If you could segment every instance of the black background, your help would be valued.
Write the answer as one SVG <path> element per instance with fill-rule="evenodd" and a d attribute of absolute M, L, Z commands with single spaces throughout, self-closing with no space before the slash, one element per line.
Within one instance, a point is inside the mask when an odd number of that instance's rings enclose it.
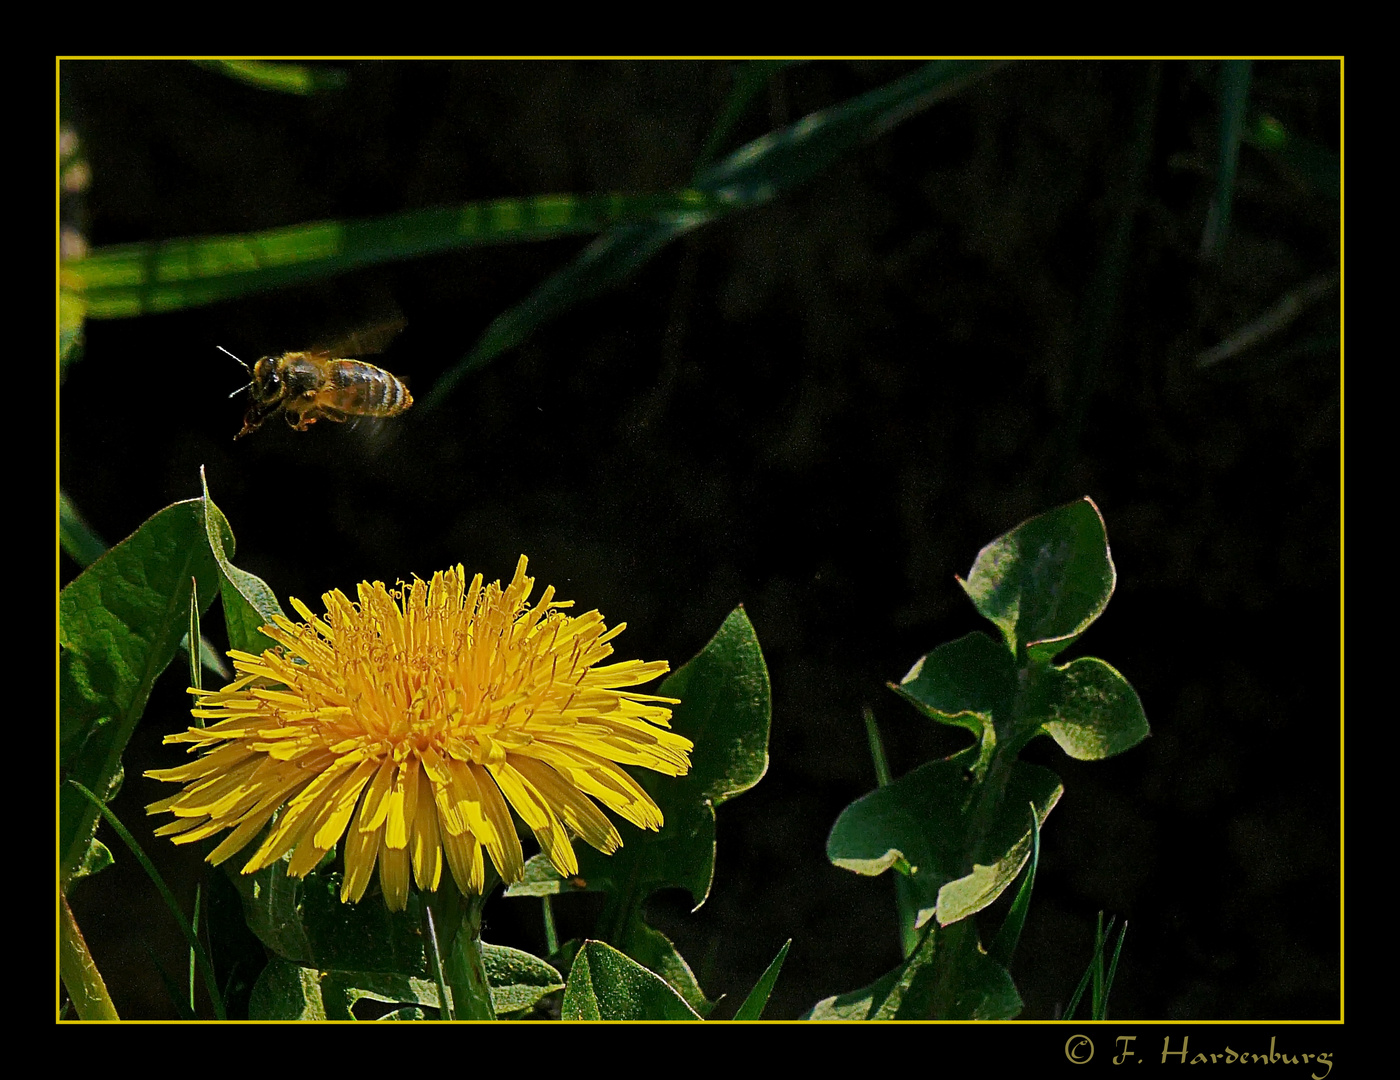
<path fill-rule="evenodd" d="M 956 584 L 983 545 L 1030 515 L 1088 494 L 1102 509 L 1120 579 L 1112 604 L 1070 655 L 1100 655 L 1137 687 L 1154 735 L 1109 762 L 1078 764 L 1041 739 L 1026 754 L 1061 774 L 1067 792 L 1046 826 L 1040 878 L 1013 974 L 1031 1019 L 1058 1016 L 1086 963 L 1098 910 L 1130 921 L 1112 1013 L 1139 1019 L 1329 1019 L 1339 1014 L 1339 652 L 1340 304 L 1335 289 L 1272 337 L 1205 371 L 1195 357 L 1340 265 L 1339 207 L 1268 155 L 1242 149 L 1231 234 L 1218 259 L 1199 256 L 1218 155 L 1218 62 L 1037 62 L 1012 63 L 882 135 L 775 202 L 687 234 L 616 291 L 582 305 L 460 385 L 444 407 L 373 425 L 288 430 L 280 421 L 234 444 L 245 401 L 226 398 L 247 377 L 216 345 L 247 358 L 302 347 L 396 309 L 409 325 L 381 361 L 423 395 L 493 319 L 583 250 L 585 239 L 473 249 L 354 273 L 326 283 L 170 315 L 88 324 L 84 359 L 68 373 L 61 395 L 61 487 L 110 544 L 169 502 L 198 495 L 200 465 L 238 538 L 237 564 L 263 577 L 283 600 L 464 565 L 507 578 L 522 551 L 539 582 L 627 627 L 617 655 L 684 663 L 743 602 L 769 662 L 774 702 L 769 773 L 756 788 L 720 809 L 717 879 L 709 902 L 692 916 L 683 896 L 658 895 L 650 910 L 729 1014 L 789 935 L 795 940 L 767 1015 L 782 1019 L 876 978 L 899 961 L 889 879 L 862 879 L 828 864 L 824 838 L 840 809 L 875 786 L 860 711 L 874 709 L 896 774 L 962 746 L 963 732 L 933 728 L 884 688 L 933 646 L 983 626 Z M 62 109 L 81 137 L 94 179 L 81 208 L 92 245 L 227 233 L 508 196 L 675 189 L 684 185 L 738 71 L 736 62 L 345 62 L 346 88 L 310 99 L 266 93 L 182 62 L 67 61 L 61 68 Z M 184 950 L 144 876 L 119 849 L 117 866 L 77 890 L 75 912 L 124 1018 L 174 1016 L 155 965 L 183 978 Z M 140 772 L 173 761 L 158 739 L 188 722 L 183 668 L 162 679 L 130 750 L 118 810 L 191 901 L 201 853 L 152 839 L 140 806 L 167 792 Z M 822 61 L 793 66 L 772 79 L 728 148 L 905 74 L 912 63 Z M 1256 62 L 1250 104 L 1332 153 L 1340 148 L 1338 62 Z M 486 938 L 543 951 L 534 902 L 494 901 Z"/>

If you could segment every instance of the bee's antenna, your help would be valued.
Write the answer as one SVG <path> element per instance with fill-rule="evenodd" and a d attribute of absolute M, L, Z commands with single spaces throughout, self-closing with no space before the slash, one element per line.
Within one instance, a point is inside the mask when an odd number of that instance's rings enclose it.
<path fill-rule="evenodd" d="M 252 370 L 248 365 L 233 353 L 221 346 L 215 347 L 237 361 L 252 377 Z M 230 394 L 228 398 L 232 398 L 242 391 L 250 388 L 252 384 L 250 380 L 250 383 L 240 387 Z"/>

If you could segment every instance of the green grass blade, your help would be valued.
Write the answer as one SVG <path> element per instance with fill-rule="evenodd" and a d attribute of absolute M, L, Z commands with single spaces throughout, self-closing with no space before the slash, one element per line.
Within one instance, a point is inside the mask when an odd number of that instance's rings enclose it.
<path fill-rule="evenodd" d="M 456 1020 L 452 1000 L 449 995 L 443 970 L 441 950 L 431 904 L 423 904 L 424 926 L 431 971 L 438 990 L 441 1007 L 439 1011 L 439 1019 L 445 1021 Z"/>
<path fill-rule="evenodd" d="M 1086 969 L 1069 1001 L 1061 1020 L 1072 1020 L 1084 992 L 1089 985 L 1093 972 L 1092 959 L 1090 965 Z"/>
<path fill-rule="evenodd" d="M 1033 889 L 1035 875 L 1038 865 L 1040 824 L 1033 804 L 1031 808 L 1032 850 L 1021 886 L 1004 922 L 987 954 L 1000 965 L 1009 968 L 1025 922 Z"/>
<path fill-rule="evenodd" d="M 870 751 L 876 775 L 878 787 L 883 787 L 889 784 L 891 780 L 891 775 L 880 734 L 872 711 L 869 706 L 864 706 L 862 710 Z"/>
<path fill-rule="evenodd" d="M 782 947 L 737 1011 L 733 1020 L 758 1020 L 762 1018 L 762 1014 L 792 943 L 791 937 Z"/>
<path fill-rule="evenodd" d="M 192 1016 L 195 1008 L 195 986 L 198 956 L 192 948 L 189 950 L 187 983 L 188 1005 Z M 201 909 L 202 885 L 197 881 L 191 923 L 192 932 L 197 940 L 199 932 L 199 918 Z"/>
<path fill-rule="evenodd" d="M 189 629 L 185 642 L 200 640 L 200 621 L 198 603 L 198 581 L 192 577 L 191 582 L 192 587 L 189 612 Z M 201 671 L 193 651 L 186 648 L 187 654 L 189 659 L 190 687 L 197 689 L 202 689 Z M 203 723 L 197 720 L 201 727 Z"/>
<path fill-rule="evenodd" d="M 1117 939 L 1108 972 L 1105 978 L 1103 996 L 1103 1006 L 1102 1015 L 1096 1018 L 1107 1020 L 1107 1003 L 1117 968 L 1123 945 L 1127 927 L 1127 921 L 1125 920 Z"/>
<path fill-rule="evenodd" d="M 123 841 L 156 887 L 190 946 L 196 955 L 200 964 L 206 989 L 210 996 L 216 1016 L 219 1020 L 227 1019 L 222 998 L 215 983 L 212 964 L 184 916 L 174 896 L 154 866 L 131 834 L 114 814 L 92 792 L 76 781 L 69 781 L 96 809 Z"/>

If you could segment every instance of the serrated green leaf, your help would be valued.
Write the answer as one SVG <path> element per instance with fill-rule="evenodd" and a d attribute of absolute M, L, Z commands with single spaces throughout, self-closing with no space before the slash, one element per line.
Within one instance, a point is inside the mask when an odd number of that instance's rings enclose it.
<path fill-rule="evenodd" d="M 587 941 L 577 955 L 567 981 L 561 1009 L 564 1020 L 701 1020 L 700 1016 L 661 978 L 605 943 L 597 941 Z"/>
<path fill-rule="evenodd" d="M 1088 497 L 1028 520 L 987 545 L 980 552 L 966 581 L 958 580 L 980 613 L 999 627 L 1009 648 L 1019 656 L 1022 649 L 1033 659 L 1047 661 L 1067 647 L 1102 613 L 1113 591 L 1116 578 L 1101 513 Z"/>
<path fill-rule="evenodd" d="M 1129 682 L 1112 666 L 1095 657 L 1085 657 L 1045 671 L 1038 682 L 1034 709 L 1037 717 L 1046 717 L 1041 726 L 1068 755 L 1079 760 L 1101 760 L 1135 746 L 1151 733 L 1139 697 Z"/>
<path fill-rule="evenodd" d="M 64 888 L 87 852 L 99 813 L 65 781 L 76 780 L 103 800 L 110 798 L 125 746 L 139 720 L 156 677 L 168 666 L 187 630 L 192 577 L 197 583 L 201 603 L 207 605 L 217 586 L 217 569 L 205 537 L 200 502 L 191 499 L 160 511 L 84 571 L 60 593 L 59 606 L 60 682 L 60 855 Z"/>

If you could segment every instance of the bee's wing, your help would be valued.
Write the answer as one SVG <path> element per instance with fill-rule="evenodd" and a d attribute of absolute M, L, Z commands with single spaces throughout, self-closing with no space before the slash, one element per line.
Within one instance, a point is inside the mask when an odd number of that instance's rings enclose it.
<path fill-rule="evenodd" d="M 340 337 L 323 347 L 318 346 L 314 351 L 328 353 L 331 357 L 354 358 L 381 353 L 406 325 L 406 320 L 400 316 L 363 327 Z"/>

